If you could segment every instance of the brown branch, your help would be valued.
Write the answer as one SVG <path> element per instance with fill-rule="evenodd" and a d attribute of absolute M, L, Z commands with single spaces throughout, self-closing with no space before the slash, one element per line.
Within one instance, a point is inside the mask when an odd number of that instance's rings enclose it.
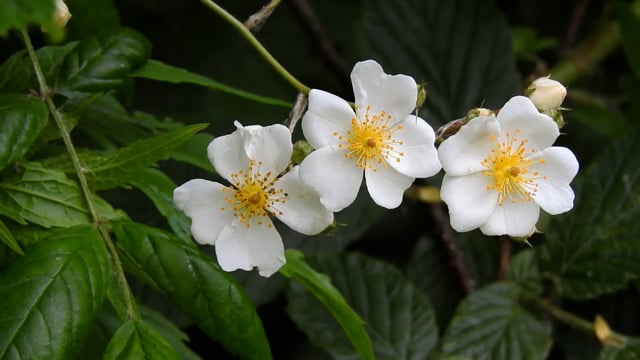
<path fill-rule="evenodd" d="M 440 234 L 440 239 L 445 247 L 450 260 L 450 264 L 455 272 L 457 278 L 462 291 L 466 296 L 475 290 L 476 284 L 470 273 L 464 260 L 463 254 L 459 248 L 457 240 L 453 231 L 449 224 L 449 219 L 441 204 L 434 204 L 429 206 L 431 214 L 436 223 L 436 231 Z"/>
<path fill-rule="evenodd" d="M 337 79 L 346 91 L 351 91 L 351 85 L 348 80 L 350 71 L 349 67 L 346 62 L 340 54 L 335 45 L 328 37 L 323 26 L 310 5 L 307 0 L 290 0 L 286 2 L 305 33 L 312 43 L 317 45 L 313 48 L 317 52 L 323 63 L 327 68 Z"/>
<path fill-rule="evenodd" d="M 506 280 L 508 272 L 511 259 L 511 253 L 512 247 L 511 240 L 509 236 L 501 236 L 500 239 L 500 253 L 499 266 L 497 278 L 500 281 Z"/>

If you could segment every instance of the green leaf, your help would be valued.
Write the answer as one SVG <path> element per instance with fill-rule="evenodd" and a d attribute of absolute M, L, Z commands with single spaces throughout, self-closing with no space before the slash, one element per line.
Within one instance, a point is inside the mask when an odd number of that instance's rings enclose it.
<path fill-rule="evenodd" d="M 104 358 L 110 360 L 121 359 L 125 360 L 132 359 L 180 359 L 180 357 L 168 342 L 152 327 L 141 321 L 130 320 L 123 325 L 118 329 L 109 343 L 105 351 Z"/>
<path fill-rule="evenodd" d="M 3 0 L 0 4 L 0 36 L 6 34 L 10 29 L 17 28 L 22 28 L 31 23 L 44 24 L 51 23 L 54 14 L 55 6 L 54 0 L 32 0 L 28 1 L 20 0 Z"/>
<path fill-rule="evenodd" d="M 131 72 L 144 63 L 150 54 L 150 43 L 144 36 L 131 29 L 121 28 L 115 32 L 102 36 L 89 38 L 81 42 L 79 46 L 66 57 L 56 88 L 58 92 L 69 97 L 85 94 L 111 90 L 121 85 Z"/>
<path fill-rule="evenodd" d="M 11 232 L 7 227 L 5 223 L 0 219 L 0 240 L 6 245 L 14 251 L 20 255 L 24 255 L 24 253 L 20 247 L 18 243 Z"/>
<path fill-rule="evenodd" d="M 617 20 L 619 27 L 624 49 L 630 66 L 633 70 L 637 78 L 640 78 L 640 51 L 636 45 L 640 40 L 640 5 L 636 4 L 632 5 L 631 4 L 619 3 L 618 16 Z"/>
<path fill-rule="evenodd" d="M 189 141 L 184 143 L 171 154 L 171 157 L 176 160 L 190 164 L 208 172 L 214 172 L 213 167 L 207 156 L 207 151 L 208 145 L 212 142 L 214 138 L 212 135 L 204 133 L 198 133 L 192 137 Z"/>
<path fill-rule="evenodd" d="M 545 359 L 550 349 L 551 343 L 551 327 L 549 322 L 537 318 L 518 303 L 518 287 L 508 281 L 487 286 L 473 293 L 460 303 L 453 318 L 442 339 L 442 349 L 445 354 L 451 356 L 468 356 L 474 359 Z"/>
<path fill-rule="evenodd" d="M 600 353 L 598 359 L 601 360 L 627 360 L 640 359 L 640 338 L 634 337 L 627 337 L 623 346 L 619 348 L 617 347 L 604 347 Z"/>
<path fill-rule="evenodd" d="M 6 95 L 0 95 L 0 171 L 21 158 L 25 155 L 47 124 L 48 114 L 47 107 L 41 99 L 24 95 Z"/>
<path fill-rule="evenodd" d="M 584 299 L 593 298 L 622 288 L 630 281 L 638 278 L 640 271 L 640 224 L 637 220 L 640 216 L 640 169 L 637 165 L 637 160 L 640 156 L 640 134 L 612 145 L 585 170 L 581 171 L 573 185 L 576 196 L 574 209 L 569 213 L 553 217 L 548 227 L 544 244 L 538 248 L 541 273 L 552 279 L 560 294 L 570 299 Z"/>
<path fill-rule="evenodd" d="M 93 222 L 87 209 L 86 203 L 81 190 L 75 181 L 70 180 L 65 174 L 58 170 L 46 168 L 37 163 L 22 163 L 17 171 L 8 173 L 3 182 L 0 183 L 0 203 L 4 205 L 0 207 L 0 214 L 5 216 L 23 225 L 29 222 L 45 227 L 66 227 Z M 127 217 L 123 213 L 115 210 L 101 198 L 94 194 L 93 198 L 98 214 L 106 219 L 110 220 Z"/>
<path fill-rule="evenodd" d="M 109 261 L 103 241 L 95 228 L 90 224 L 59 230 L 43 241 L 28 250 L 26 255 L 18 258 L 0 273 L 0 306 L 3 310 L 0 314 L 0 358 L 37 359 L 66 359 L 73 358 L 95 319 L 102 305 L 109 276 Z"/>
<path fill-rule="evenodd" d="M 438 331 L 435 317 L 429 302 L 396 268 L 381 261 L 355 254 L 311 256 L 307 261 L 316 269 L 329 276 L 335 288 L 362 318 L 365 323 L 365 329 L 373 342 L 374 359 L 425 359 L 434 351 L 438 340 Z M 336 321 L 345 321 L 350 318 L 340 313 L 331 317 L 315 298 L 298 286 L 292 286 L 287 294 L 288 312 L 292 318 L 311 340 L 329 352 L 336 358 L 356 358 L 357 354 L 339 329 Z M 324 278 L 312 279 L 314 288 L 330 286 L 328 279 Z M 289 254 L 285 271 L 291 268 L 290 263 L 297 260 Z M 365 357 L 360 353 L 361 358 L 371 358 L 370 354 Z M 327 291 L 321 288 L 313 292 Z"/>
<path fill-rule="evenodd" d="M 290 108 L 292 104 L 282 100 L 271 98 L 252 93 L 223 84 L 201 75 L 190 72 L 184 69 L 166 64 L 156 60 L 148 60 L 145 65 L 136 70 L 131 76 L 173 83 L 184 83 L 197 85 L 237 96 L 256 102 L 265 104 Z"/>
<path fill-rule="evenodd" d="M 280 273 L 304 286 L 311 294 L 320 301 L 338 323 L 348 338 L 356 352 L 361 359 L 375 359 L 371 341 L 364 327 L 364 322 L 353 309 L 349 306 L 339 290 L 334 287 L 329 277 L 316 271 L 304 262 L 302 253 L 296 250 L 287 250 L 286 255 L 287 261 L 285 266 L 280 269 Z M 290 309 L 289 313 L 302 329 L 309 331 L 308 336 L 313 339 L 311 327 L 304 326 L 307 321 L 302 314 L 311 314 L 310 309 L 301 309 L 299 300 L 303 300 L 304 296 L 290 295 L 289 299 Z M 331 348 L 331 345 L 324 344 L 320 340 L 321 346 Z"/>
<path fill-rule="evenodd" d="M 390 1 L 386 0 L 364 0 L 358 37 L 364 51 L 363 58 L 376 58 L 388 73 L 402 73 L 411 75 L 419 82 L 426 82 L 427 97 L 422 116 L 432 124 L 440 124 L 462 117 L 470 109 L 476 107 L 499 108 L 511 97 L 520 92 L 519 76 L 511 50 L 511 37 L 507 23 L 493 1 L 479 0 L 455 0 L 451 1 L 427 0 Z"/>
<path fill-rule="evenodd" d="M 29 90 L 35 90 L 39 89 L 39 85 L 32 63 L 25 49 L 15 53 L 4 62 L 0 67 L 0 91 L 5 92 L 25 93 Z M 53 83 L 65 58 L 78 44 L 77 42 L 73 42 L 60 46 L 49 46 L 40 48 L 36 52 L 40 66 L 48 84 Z"/>
<path fill-rule="evenodd" d="M 140 312 L 145 323 L 154 328 L 164 339 L 168 341 L 171 345 L 178 353 L 180 355 L 180 359 L 187 360 L 197 360 L 201 358 L 193 352 L 185 343 L 189 341 L 189 337 L 172 322 L 170 321 L 161 314 L 150 308 L 145 306 L 140 306 Z"/>
<path fill-rule="evenodd" d="M 535 294 L 539 293 L 542 290 L 541 277 L 538 266 L 537 255 L 534 249 L 526 249 L 517 253 L 511 260 L 507 276 L 507 279 L 514 282 Z"/>
<path fill-rule="evenodd" d="M 159 170 L 148 168 L 143 171 L 138 173 L 129 180 L 129 183 L 143 192 L 154 204 L 159 211 L 167 220 L 172 231 L 180 238 L 191 243 L 190 227 L 191 223 L 184 213 L 175 207 L 173 201 L 173 191 L 176 187 L 175 183 L 166 175 Z"/>
<path fill-rule="evenodd" d="M 208 124 L 197 124 L 179 128 L 156 136 L 136 141 L 108 155 L 100 155 L 90 152 L 79 153 L 80 159 L 83 167 L 87 169 L 85 175 L 92 189 L 97 190 L 105 190 L 126 184 L 135 174 L 160 160 L 169 156 L 173 150 L 193 137 L 195 133 L 205 128 Z M 76 171 L 68 157 L 63 156 L 47 160 L 48 165 L 54 164 L 66 173 L 72 173 Z M 205 152 L 202 157 L 207 157 Z"/>
<path fill-rule="evenodd" d="M 272 359 L 267 338 L 255 308 L 244 291 L 230 275 L 219 268 L 212 259 L 204 254 L 192 243 L 186 243 L 173 235 L 161 230 L 130 222 L 113 223 L 113 230 L 116 235 L 118 248 L 123 254 L 129 271 L 139 276 L 141 280 L 164 291 L 201 329 L 230 352 L 244 359 Z"/>
<path fill-rule="evenodd" d="M 107 29 L 113 29 L 120 26 L 120 21 L 117 7 L 112 0 L 93 0 L 90 2 L 83 0 L 65 0 L 73 16 L 72 20 L 65 27 L 67 39 L 82 39 L 102 33 Z"/>

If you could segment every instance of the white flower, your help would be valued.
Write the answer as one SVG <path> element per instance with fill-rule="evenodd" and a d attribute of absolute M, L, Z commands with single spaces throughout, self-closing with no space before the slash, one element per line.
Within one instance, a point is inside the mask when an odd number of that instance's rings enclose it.
<path fill-rule="evenodd" d="M 225 186 L 216 182 L 199 179 L 190 180 L 173 191 L 174 203 L 192 219 L 191 232 L 197 243 L 214 245 L 219 265 L 227 272 L 239 269 L 250 270 L 254 267 L 258 268 L 260 275 L 268 277 L 278 270 L 285 262 L 283 243 L 271 220 L 272 215 L 293 229 L 307 235 L 317 234 L 333 222 L 333 214 L 323 207 L 316 193 L 300 181 L 297 166 L 282 176 L 289 163 L 292 151 L 291 135 L 288 129 L 282 125 L 244 127 L 236 121 L 237 130 L 231 134 L 214 139 L 208 147 L 208 156 L 218 174 L 230 182 L 232 186 Z"/>
<path fill-rule="evenodd" d="M 567 90 L 560 82 L 551 79 L 547 76 L 536 79 L 527 89 L 528 96 L 535 105 L 538 110 L 545 111 L 556 110 L 560 107 L 566 96 Z"/>
<path fill-rule="evenodd" d="M 355 64 L 351 76 L 355 97 L 355 112 L 345 100 L 326 92 L 313 89 L 309 94 L 309 107 L 302 120 L 302 129 L 307 140 L 316 150 L 306 157 L 300 166 L 300 175 L 303 181 L 317 190 L 322 203 L 331 211 L 338 211 L 350 205 L 356 198 L 364 173 L 369 194 L 378 205 L 388 208 L 394 208 L 400 205 L 403 193 L 415 179 L 434 175 L 441 169 L 434 144 L 435 137 L 433 130 L 424 120 L 412 114 L 417 100 L 417 84 L 411 77 L 404 75 L 387 75 L 376 61 L 369 60 Z"/>
<path fill-rule="evenodd" d="M 534 230 L 541 209 L 553 215 L 569 211 L 573 206 L 574 194 L 569 184 L 577 173 L 579 165 L 573 153 L 568 148 L 551 146 L 559 135 L 558 127 L 549 116 L 539 113 L 532 102 L 526 97 L 518 96 L 509 100 L 496 116 L 482 116 L 473 119 L 440 145 L 438 152 L 445 173 L 441 190 L 441 198 L 448 205 L 452 227 L 456 230 L 462 232 L 478 228 L 486 235 L 497 235 L 526 236 Z"/>

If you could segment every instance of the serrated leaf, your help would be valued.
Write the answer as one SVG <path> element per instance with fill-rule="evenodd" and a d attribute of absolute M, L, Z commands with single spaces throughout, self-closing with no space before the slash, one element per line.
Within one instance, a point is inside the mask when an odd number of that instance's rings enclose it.
<path fill-rule="evenodd" d="M 308 261 L 314 268 L 329 276 L 334 286 L 341 292 L 345 299 L 362 318 L 365 322 L 365 327 L 371 339 L 376 359 L 426 359 L 434 350 L 439 337 L 435 317 L 428 299 L 423 295 L 394 267 L 381 261 L 355 254 L 308 256 Z M 340 332 L 336 322 L 312 296 L 298 286 L 292 286 L 287 293 L 288 303 L 288 313 L 311 340 L 332 354 L 336 359 L 357 359 L 358 355 Z"/>
<path fill-rule="evenodd" d="M 442 339 L 442 351 L 449 356 L 468 356 L 474 359 L 491 359 L 495 360 L 504 359 L 545 359 L 550 349 L 551 343 L 551 324 L 546 320 L 538 319 L 518 303 L 518 289 L 515 284 L 508 282 L 502 282 L 489 285 L 471 294 L 460 303 L 453 318 Z"/>
<path fill-rule="evenodd" d="M 581 171 L 572 185 L 576 194 L 575 207 L 571 212 L 552 218 L 546 234 L 546 240 L 542 246 L 538 248 L 541 272 L 552 279 L 560 294 L 570 299 L 585 299 L 597 297 L 624 287 L 630 280 L 637 279 L 640 271 L 640 224 L 637 220 L 640 215 L 640 169 L 637 165 L 637 160 L 640 156 L 640 134 L 613 144 L 586 169 Z"/>
<path fill-rule="evenodd" d="M 519 77 L 511 50 L 511 39 L 508 25 L 493 1 L 477 0 L 455 0 L 451 1 L 427 0 L 392 1 L 382 0 L 364 0 L 358 36 L 359 42 L 364 50 L 365 58 L 376 58 L 388 73 L 402 73 L 412 75 L 418 83 L 425 81 L 428 94 L 422 116 L 433 124 L 441 124 L 464 116 L 469 109 L 476 107 L 500 108 L 506 100 L 520 91 Z"/>
<path fill-rule="evenodd" d="M 4 94 L 0 96 L 0 171 L 23 157 L 40 134 L 47 124 L 48 114 L 47 108 L 44 102 L 38 98 L 18 94 L 12 95 Z"/>
<path fill-rule="evenodd" d="M 0 273 L 0 306 L 3 310 L 0 314 L 0 358 L 37 359 L 64 359 L 73 358 L 101 308 L 109 276 L 109 261 L 103 241 L 96 229 L 88 224 L 60 230 L 30 249 L 26 255 L 18 258 Z"/>
<path fill-rule="evenodd" d="M 93 222 L 87 209 L 87 205 L 81 190 L 75 181 L 67 178 L 65 174 L 58 170 L 46 168 L 37 163 L 21 163 L 18 172 L 10 172 L 0 184 L 0 213 L 5 216 L 23 225 L 29 222 L 45 227 L 66 227 Z M 93 193 L 93 200 L 99 215 L 108 220 L 126 218 L 126 215 L 113 209 L 110 205 Z"/>
<path fill-rule="evenodd" d="M 0 240 L 6 245 L 14 251 L 20 255 L 24 255 L 24 253 L 20 247 L 18 243 L 11 232 L 7 227 L 5 223 L 0 219 Z"/>
<path fill-rule="evenodd" d="M 287 263 L 280 269 L 280 273 L 302 285 L 321 302 L 339 324 L 353 346 L 356 354 L 362 359 L 375 359 L 371 341 L 364 327 L 364 322 L 352 308 L 347 303 L 340 291 L 335 288 L 331 282 L 328 276 L 317 272 L 304 262 L 302 253 L 295 250 L 287 250 L 286 255 Z M 295 319 L 301 328 L 305 327 L 303 323 L 305 322 L 300 315 L 302 311 L 290 310 L 290 314 Z M 296 303 L 298 297 L 294 295 L 289 297 L 290 309 L 295 309 Z M 307 335 L 311 337 L 309 333 Z"/>
<path fill-rule="evenodd" d="M 156 60 L 148 60 L 144 65 L 131 74 L 130 76 L 173 83 L 185 83 L 202 86 L 208 88 L 244 98 L 251 101 L 259 103 L 289 108 L 293 105 L 288 102 L 252 93 L 223 84 L 206 77 L 181 68 L 166 64 Z"/>
<path fill-rule="evenodd" d="M 103 358 L 110 360 L 123 359 L 121 360 L 136 359 L 180 359 L 180 357 L 168 342 L 154 329 L 142 321 L 138 321 L 130 320 L 120 327 L 116 332 L 108 344 Z"/>
<path fill-rule="evenodd" d="M 176 187 L 175 183 L 166 175 L 158 170 L 149 168 L 143 171 L 139 172 L 129 180 L 129 183 L 143 192 L 154 204 L 158 210 L 167 220 L 172 231 L 180 238 L 187 242 L 191 242 L 190 221 L 183 212 L 176 208 L 173 202 L 173 191 Z"/>
<path fill-rule="evenodd" d="M 253 305 L 244 291 L 230 275 L 219 268 L 212 259 L 204 254 L 192 243 L 186 243 L 173 235 L 158 229 L 130 222 L 113 223 L 113 230 L 116 235 L 118 249 L 122 252 L 130 271 L 139 275 L 141 280 L 164 291 L 204 332 L 217 341 L 230 352 L 244 359 L 271 359 L 270 347 L 260 320 Z"/>
<path fill-rule="evenodd" d="M 54 0 L 32 0 L 28 1 L 18 0 L 3 0 L 0 4 L 0 36 L 6 34 L 10 29 L 17 28 L 22 28 L 31 23 L 44 24 L 48 24 L 52 21 L 55 8 Z"/>
<path fill-rule="evenodd" d="M 526 249 L 517 253 L 511 260 L 507 276 L 507 279 L 525 288 L 535 294 L 537 294 L 542 288 L 541 279 L 542 279 L 539 271 L 537 255 L 534 249 Z"/>
<path fill-rule="evenodd" d="M 78 95 L 108 91 L 121 85 L 131 72 L 144 63 L 150 54 L 150 43 L 146 38 L 136 31 L 125 28 L 121 28 L 116 31 L 106 35 L 84 39 L 65 59 L 56 88 L 58 92 L 69 97 Z"/>

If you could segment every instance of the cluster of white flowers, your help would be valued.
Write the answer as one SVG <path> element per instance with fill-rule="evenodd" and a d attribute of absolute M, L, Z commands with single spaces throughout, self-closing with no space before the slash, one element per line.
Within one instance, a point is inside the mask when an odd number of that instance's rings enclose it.
<path fill-rule="evenodd" d="M 436 149 L 434 131 L 424 120 L 414 114 L 419 89 L 414 79 L 406 75 L 387 75 L 376 61 L 368 60 L 356 64 L 351 75 L 356 106 L 323 90 L 310 90 L 308 109 L 301 122 L 305 138 L 314 149 L 298 166 L 291 165 L 292 144 L 290 131 L 282 125 L 244 127 L 236 121 L 237 131 L 217 138 L 208 147 L 209 158 L 219 175 L 229 182 L 230 186 L 200 179 L 191 180 L 174 190 L 174 202 L 192 221 L 192 235 L 198 243 L 215 245 L 219 265 L 226 271 L 257 268 L 261 276 L 270 276 L 285 263 L 283 242 L 272 221 L 273 216 L 298 232 L 309 235 L 319 234 L 333 222 L 333 213 L 342 210 L 355 200 L 364 177 L 368 192 L 376 204 L 391 209 L 399 206 L 405 190 L 418 178 L 430 177 L 445 169 L 440 197 L 449 207 L 452 227 L 459 232 L 478 228 L 487 235 L 528 236 L 534 231 L 540 208 L 553 215 L 572 209 L 574 196 L 569 184 L 578 171 L 578 161 L 568 148 L 551 146 L 559 135 L 558 125 L 544 111 L 559 109 L 566 92 L 547 88 L 556 84 L 543 81 L 547 98 L 534 88 L 535 99 L 517 96 L 508 101 L 498 113 L 483 109 Z"/>

